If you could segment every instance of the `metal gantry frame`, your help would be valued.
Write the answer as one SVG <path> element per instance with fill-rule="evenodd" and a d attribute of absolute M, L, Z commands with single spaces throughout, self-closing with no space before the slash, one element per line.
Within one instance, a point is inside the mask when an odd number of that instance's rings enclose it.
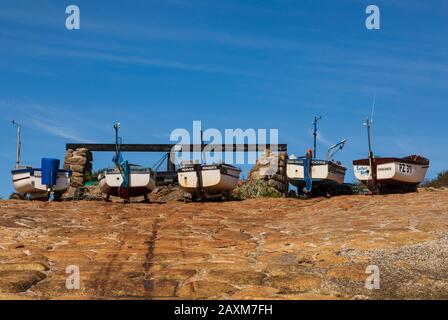
<path fill-rule="evenodd" d="M 287 144 L 120 144 L 120 152 L 153 152 L 166 153 L 166 163 L 167 161 L 166 171 L 159 171 L 158 174 L 161 177 L 165 176 L 169 177 L 176 173 L 176 168 L 174 163 L 172 160 L 172 151 L 176 152 L 180 151 L 185 152 L 202 152 L 205 148 L 212 149 L 216 152 L 257 152 L 269 150 L 281 152 L 287 152 Z M 116 144 L 88 143 L 66 143 L 66 150 L 70 149 L 75 150 L 81 148 L 85 148 L 93 152 L 116 152 Z"/>

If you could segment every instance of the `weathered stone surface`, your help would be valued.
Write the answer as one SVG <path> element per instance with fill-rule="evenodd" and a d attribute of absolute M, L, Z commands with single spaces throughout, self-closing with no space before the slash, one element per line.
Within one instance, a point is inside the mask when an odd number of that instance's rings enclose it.
<path fill-rule="evenodd" d="M 83 174 L 84 172 L 84 168 L 86 168 L 82 165 L 78 165 L 72 164 L 74 165 L 69 165 L 69 169 L 73 171 L 73 173 L 79 173 Z"/>
<path fill-rule="evenodd" d="M 176 291 L 176 289 L 179 283 L 177 281 L 173 280 L 166 279 L 156 280 L 151 279 L 149 280 L 145 280 L 144 283 L 145 288 L 148 292 L 152 292 L 151 297 L 154 298 L 171 297 L 175 297 Z"/>
<path fill-rule="evenodd" d="M 257 285 L 255 286 L 248 286 L 238 291 L 231 296 L 231 299 L 242 300 L 249 300 L 273 298 L 276 297 L 279 290 L 275 288 L 269 286 L 265 286 Z"/>
<path fill-rule="evenodd" d="M 331 279 L 340 279 L 356 281 L 365 281 L 366 277 L 366 273 L 364 268 L 360 266 L 356 267 L 352 266 L 340 266 L 329 270 L 326 274 L 327 277 Z"/>
<path fill-rule="evenodd" d="M 280 293 L 285 293 L 307 292 L 315 290 L 315 291 L 319 291 L 322 282 L 320 278 L 316 276 L 308 275 L 298 275 L 296 276 L 286 275 L 284 276 L 276 276 L 266 281 L 269 285 L 280 290 Z"/>
<path fill-rule="evenodd" d="M 23 292 L 27 290 L 37 283 L 45 278 L 45 274 L 38 271 L 32 270 L 5 270 L 0 272 L 0 293 L 14 293 Z"/>
<path fill-rule="evenodd" d="M 200 281 L 195 281 L 184 284 L 178 292 L 178 297 L 185 299 L 194 299 L 217 298 L 221 298 L 226 297 L 236 291 L 236 288 L 231 285 L 227 283 L 222 282 Z"/>
<path fill-rule="evenodd" d="M 85 157 L 81 156 L 74 156 L 70 158 L 67 158 L 65 161 L 66 164 L 73 165 L 85 165 L 87 163 L 87 159 Z"/>
<path fill-rule="evenodd" d="M 71 177 L 71 186 L 73 187 L 77 187 L 82 186 L 84 182 L 84 178 L 81 176 L 77 176 L 75 175 Z"/>
<path fill-rule="evenodd" d="M 35 263 L 6 263 L 0 264 L 0 271 L 11 270 L 28 270 L 41 271 L 45 271 L 50 270 L 48 266 L 42 263 L 38 262 L 33 262 Z"/>
<path fill-rule="evenodd" d="M 84 182 L 86 176 L 90 175 L 92 171 L 92 164 L 91 162 L 93 159 L 92 153 L 86 148 L 79 148 L 74 151 L 70 149 L 66 151 L 66 155 L 64 161 L 64 169 L 71 170 L 73 174 L 71 179 L 71 183 L 72 191 L 79 187 L 83 186 Z M 68 194 L 73 196 L 73 192 Z"/>
<path fill-rule="evenodd" d="M 168 202 L 182 200 L 184 199 L 184 193 L 179 187 L 175 186 L 161 186 L 163 187 L 158 187 L 149 195 L 150 201 L 157 202 Z"/>
<path fill-rule="evenodd" d="M 214 270 L 208 271 L 205 277 L 209 279 L 220 281 L 232 282 L 236 284 L 241 283 L 248 285 L 260 285 L 263 283 L 263 279 L 267 276 L 263 273 L 254 271 L 248 271 L 230 270 L 225 269 L 221 270 Z"/>
<path fill-rule="evenodd" d="M 84 148 L 79 148 L 81 149 L 77 149 L 73 152 L 73 156 L 78 156 L 83 157 L 87 159 L 87 161 L 92 161 L 93 157 L 92 154 L 89 150 Z"/>
<path fill-rule="evenodd" d="M 269 198 L 224 202 L 186 203 L 179 201 L 128 204 L 85 201 L 46 202 L 11 200 L 0 202 L 0 298 L 67 299 L 127 299 L 131 297 L 153 299 L 390 299 L 404 298 L 421 299 L 448 299 L 448 189 L 376 197 L 352 196 L 303 200 L 286 198 L 274 199 Z M 365 289 L 366 267 L 375 264 L 380 269 L 381 285 L 380 290 Z M 66 289 L 67 266 L 78 266 L 80 273 L 80 288 L 75 290 Z"/>
<path fill-rule="evenodd" d="M 81 172 L 78 172 L 74 171 L 72 174 L 72 177 L 77 178 L 81 177 L 82 179 L 84 176 L 85 175 Z"/>
<path fill-rule="evenodd" d="M 283 190 L 283 184 L 281 182 L 274 180 L 269 180 L 268 182 L 268 186 L 276 188 L 278 190 Z"/>
<path fill-rule="evenodd" d="M 264 181 L 265 184 L 270 187 L 277 191 L 281 194 L 286 194 L 288 188 L 288 184 L 286 176 L 286 165 L 287 153 L 272 153 L 268 152 L 267 154 L 259 157 L 256 163 L 249 173 L 248 182 L 256 180 Z"/>

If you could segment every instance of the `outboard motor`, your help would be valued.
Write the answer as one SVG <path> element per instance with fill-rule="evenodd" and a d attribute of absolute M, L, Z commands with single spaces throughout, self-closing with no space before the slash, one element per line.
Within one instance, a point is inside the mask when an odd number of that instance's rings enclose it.
<path fill-rule="evenodd" d="M 49 193 L 49 201 L 53 201 L 54 199 L 54 194 L 53 187 L 56 185 L 58 177 L 59 171 L 60 159 L 42 158 L 41 163 L 42 176 L 41 177 L 41 183 L 46 186 Z"/>

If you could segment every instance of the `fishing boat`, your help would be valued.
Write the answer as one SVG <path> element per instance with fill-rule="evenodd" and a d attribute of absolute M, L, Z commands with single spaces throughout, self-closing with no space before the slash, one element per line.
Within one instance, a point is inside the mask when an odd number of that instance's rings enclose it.
<path fill-rule="evenodd" d="M 240 169 L 232 165 L 224 163 L 212 164 L 207 164 L 203 161 L 205 163 L 193 162 L 181 163 L 181 164 L 178 170 L 178 179 L 179 187 L 185 192 L 191 195 L 192 200 L 198 200 L 213 196 L 220 196 L 224 199 L 230 199 L 231 191 L 237 187 L 241 171 Z M 203 152 L 202 131 L 201 133 L 201 152 Z"/>
<path fill-rule="evenodd" d="M 430 161 L 426 158 L 419 155 L 412 155 L 401 158 L 391 157 L 375 157 L 372 151 L 371 142 L 371 122 L 368 117 L 364 124 L 367 128 L 368 142 L 368 158 L 355 160 L 353 162 L 355 177 L 369 189 L 371 193 L 377 194 L 404 191 L 415 191 L 417 187 L 423 180 L 429 167 Z"/>
<path fill-rule="evenodd" d="M 127 199 L 133 197 L 144 196 L 146 201 L 148 200 L 147 196 L 155 187 L 155 172 L 150 168 L 132 164 L 127 164 L 126 161 L 121 164 L 119 169 L 118 167 L 105 169 L 99 176 L 99 186 L 102 193 L 106 195 L 108 201 L 110 196 L 115 196 Z"/>
<path fill-rule="evenodd" d="M 299 194 L 303 193 L 306 194 L 322 192 L 329 195 L 338 193 L 340 188 L 344 182 L 345 174 L 347 169 L 338 161 L 333 160 L 333 156 L 340 150 L 342 150 L 346 143 L 345 139 L 329 148 L 325 160 L 315 158 L 317 146 L 317 123 L 322 117 L 315 117 L 313 123 L 314 129 L 313 133 L 314 139 L 314 150 L 309 149 L 305 156 L 299 157 L 292 156 L 287 160 L 286 171 L 287 178 L 292 185 L 296 186 Z"/>
<path fill-rule="evenodd" d="M 156 176 L 154 171 L 150 168 L 128 163 L 128 161 L 123 161 L 120 150 L 121 140 L 118 136 L 118 131 L 120 127 L 120 123 L 114 124 L 115 134 L 115 141 L 116 149 L 113 161 L 115 163 L 115 167 L 106 169 L 98 175 L 100 191 L 106 196 L 106 200 L 109 200 L 110 196 L 117 196 L 129 201 L 131 197 L 144 196 L 145 200 L 149 202 L 148 195 L 156 186 Z"/>
<path fill-rule="evenodd" d="M 37 168 L 30 166 L 20 165 L 21 139 L 21 125 L 14 121 L 12 122 L 17 128 L 17 136 L 16 163 L 15 168 L 11 171 L 13 184 L 15 191 L 20 195 L 32 199 L 38 199 L 45 198 L 53 200 L 58 198 L 69 189 L 70 183 L 71 171 L 59 169 L 59 160 L 53 159 L 43 158 L 41 168 Z"/>
<path fill-rule="evenodd" d="M 178 182 L 181 189 L 185 192 L 191 194 L 193 199 L 203 198 L 205 196 L 209 196 L 220 195 L 226 199 L 229 199 L 231 191 L 237 187 L 238 182 L 241 170 L 234 166 L 227 164 L 214 164 L 210 165 L 195 163 L 184 165 L 178 169 Z"/>
<path fill-rule="evenodd" d="M 49 193 L 53 192 L 53 197 L 57 198 L 67 191 L 70 185 L 70 180 L 71 172 L 67 170 L 59 170 L 56 183 L 49 188 L 49 185 L 42 183 L 43 176 L 41 168 L 35 168 L 28 166 L 22 166 L 12 170 L 12 176 L 14 188 L 17 193 L 23 195 L 27 195 L 31 198 L 49 197 Z"/>

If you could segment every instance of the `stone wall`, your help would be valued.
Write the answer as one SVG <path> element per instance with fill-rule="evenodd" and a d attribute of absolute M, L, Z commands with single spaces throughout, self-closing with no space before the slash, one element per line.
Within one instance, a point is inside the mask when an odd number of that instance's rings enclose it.
<path fill-rule="evenodd" d="M 268 186 L 273 188 L 279 192 L 283 195 L 286 195 L 288 192 L 288 188 L 289 184 L 286 175 L 286 161 L 288 157 L 287 153 L 283 152 L 273 154 L 268 151 L 266 155 L 259 157 L 256 163 L 249 173 L 248 180 L 261 180 L 265 182 Z"/>
<path fill-rule="evenodd" d="M 85 179 L 86 175 L 92 175 L 92 161 L 93 159 L 92 152 L 85 148 L 79 148 L 75 150 L 69 149 L 66 152 L 64 163 L 64 169 L 68 170 L 72 170 L 73 173 L 71 179 L 71 187 L 76 188 L 83 186 Z"/>

